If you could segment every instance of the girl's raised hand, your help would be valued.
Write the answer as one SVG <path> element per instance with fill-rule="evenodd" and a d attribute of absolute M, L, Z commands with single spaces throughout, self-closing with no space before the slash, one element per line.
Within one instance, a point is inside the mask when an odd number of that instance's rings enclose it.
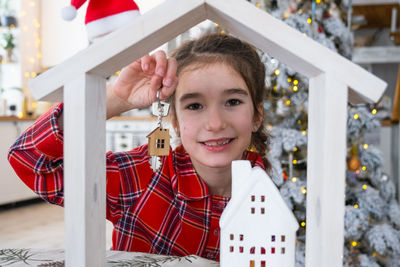
<path fill-rule="evenodd" d="M 144 108 L 149 107 L 152 103 L 156 101 L 156 93 L 160 88 L 160 98 L 165 99 L 173 93 L 177 85 L 177 79 L 176 75 L 177 67 L 177 61 L 173 58 L 167 58 L 165 52 L 160 50 L 151 55 L 147 55 L 123 68 L 117 80 L 112 88 L 113 94 L 129 104 L 131 108 Z"/>

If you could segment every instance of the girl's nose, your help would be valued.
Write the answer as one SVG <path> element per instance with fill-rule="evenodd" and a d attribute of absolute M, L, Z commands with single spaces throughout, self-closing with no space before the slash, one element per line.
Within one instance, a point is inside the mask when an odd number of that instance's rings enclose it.
<path fill-rule="evenodd" d="M 206 120 L 206 130 L 211 131 L 218 131 L 224 129 L 226 126 L 226 122 L 225 115 L 222 111 L 217 108 L 210 108 Z"/>

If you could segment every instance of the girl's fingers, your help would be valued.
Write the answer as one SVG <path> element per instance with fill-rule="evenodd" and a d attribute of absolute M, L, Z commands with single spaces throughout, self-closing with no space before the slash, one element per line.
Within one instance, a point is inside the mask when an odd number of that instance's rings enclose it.
<path fill-rule="evenodd" d="M 150 56 L 151 55 L 146 55 L 144 56 L 140 59 L 141 63 L 142 70 L 145 72 L 149 71 L 151 66 L 151 60 L 152 60 Z"/>
<path fill-rule="evenodd" d="M 177 68 L 177 63 L 175 58 L 169 58 L 168 61 L 167 72 L 162 82 L 163 83 L 163 87 L 160 96 L 163 99 L 167 98 L 171 95 L 172 95 L 175 90 L 176 86 L 177 86 L 178 80 L 176 76 Z"/>
<path fill-rule="evenodd" d="M 175 79 L 177 79 L 176 77 L 177 67 L 177 63 L 175 58 L 169 58 L 167 61 L 167 71 L 165 76 L 163 79 L 163 85 L 166 87 L 171 87 L 174 82 Z"/>
<path fill-rule="evenodd" d="M 160 50 L 159 50 L 152 55 L 154 59 L 156 64 L 155 69 L 155 73 L 160 76 L 163 77 L 164 77 L 165 74 L 167 69 L 167 65 L 168 63 L 166 55 L 164 51 Z"/>

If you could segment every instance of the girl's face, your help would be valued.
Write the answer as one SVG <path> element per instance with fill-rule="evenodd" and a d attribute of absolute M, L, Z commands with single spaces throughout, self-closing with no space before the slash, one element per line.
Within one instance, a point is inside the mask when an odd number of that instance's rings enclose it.
<path fill-rule="evenodd" d="M 187 67 L 179 74 L 179 82 L 175 94 L 176 119 L 174 124 L 179 130 L 182 144 L 190 156 L 195 168 L 213 168 L 230 167 L 233 160 L 241 159 L 243 153 L 248 147 L 251 141 L 251 136 L 254 126 L 259 126 L 263 118 L 255 119 L 255 113 L 249 89 L 241 76 L 227 64 L 221 63 L 217 63 L 196 68 Z"/>

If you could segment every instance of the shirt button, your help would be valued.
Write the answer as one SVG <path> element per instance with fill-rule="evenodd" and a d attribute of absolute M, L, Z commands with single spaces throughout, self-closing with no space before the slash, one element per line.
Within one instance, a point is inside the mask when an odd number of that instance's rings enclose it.
<path fill-rule="evenodd" d="M 217 229 L 219 228 L 215 229 L 213 233 L 215 234 L 213 235 L 218 235 L 219 233 L 219 229 Z"/>

